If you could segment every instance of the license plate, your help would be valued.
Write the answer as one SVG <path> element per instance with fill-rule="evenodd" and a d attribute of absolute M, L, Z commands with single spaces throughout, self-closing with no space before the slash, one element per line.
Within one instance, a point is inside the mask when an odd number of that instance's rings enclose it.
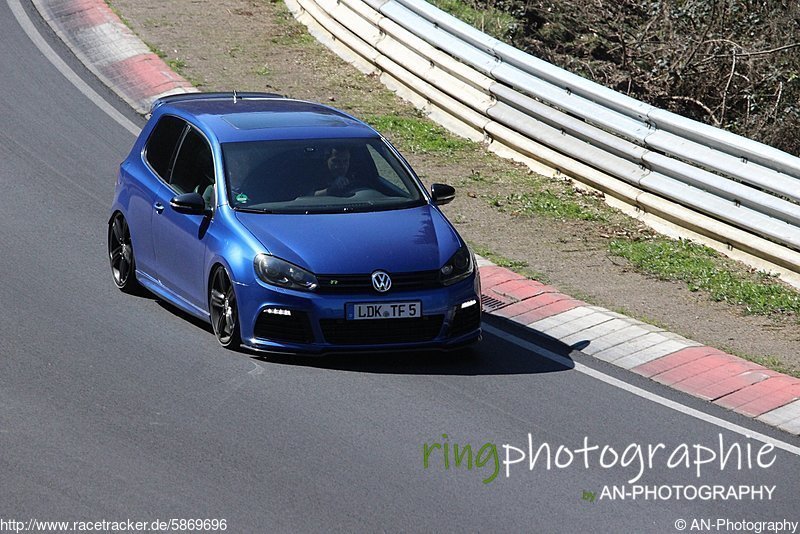
<path fill-rule="evenodd" d="M 392 302 L 370 303 L 358 303 L 348 304 L 346 308 L 348 320 L 366 320 L 379 319 L 402 318 L 416 318 L 422 316 L 422 307 L 420 301 L 413 301 L 409 302 Z"/>

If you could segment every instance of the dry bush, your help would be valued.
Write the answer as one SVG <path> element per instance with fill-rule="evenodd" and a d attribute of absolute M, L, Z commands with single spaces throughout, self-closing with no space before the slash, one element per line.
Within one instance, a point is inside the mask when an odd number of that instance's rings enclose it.
<path fill-rule="evenodd" d="M 470 0 L 476 8 L 499 8 L 513 15 L 518 22 L 505 37 L 508 42 L 543 59 L 649 103 L 771 145 L 800 156 L 800 2 L 792 0 Z"/>

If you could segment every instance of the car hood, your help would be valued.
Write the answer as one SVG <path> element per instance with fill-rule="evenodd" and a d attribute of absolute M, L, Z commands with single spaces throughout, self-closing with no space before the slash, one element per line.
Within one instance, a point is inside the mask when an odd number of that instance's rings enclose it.
<path fill-rule="evenodd" d="M 460 239 L 450 224 L 436 208 L 426 205 L 414 208 L 362 213 L 314 214 L 264 214 L 236 212 L 236 217 L 265 247 L 268 252 L 317 274 L 361 274 L 380 269 L 390 272 L 409 272 L 439 269 L 460 248 Z"/>

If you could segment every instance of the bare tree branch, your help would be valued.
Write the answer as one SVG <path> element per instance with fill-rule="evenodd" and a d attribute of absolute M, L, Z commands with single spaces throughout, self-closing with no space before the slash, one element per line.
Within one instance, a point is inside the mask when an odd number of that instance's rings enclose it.
<path fill-rule="evenodd" d="M 704 110 L 715 125 L 719 127 L 720 122 L 710 108 L 700 101 L 694 98 L 683 96 L 670 96 L 669 99 L 679 101 L 686 101 L 694 104 L 698 106 Z"/>
<path fill-rule="evenodd" d="M 727 80 L 725 88 L 723 92 L 721 107 L 720 120 L 723 121 L 725 116 L 728 93 L 731 83 L 733 77 L 736 71 L 736 55 L 735 48 L 732 48 L 732 59 L 731 70 Z"/>
<path fill-rule="evenodd" d="M 740 56 L 748 56 L 766 55 L 798 47 L 800 47 L 800 43 L 795 43 L 787 45 L 767 50 L 743 53 L 737 54 Z"/>
<path fill-rule="evenodd" d="M 738 52 L 734 55 L 738 57 L 750 57 L 773 54 L 774 53 L 800 47 L 800 42 L 791 44 L 767 50 L 748 52 Z M 704 61 L 708 61 L 717 58 L 727 57 L 727 54 L 717 54 L 704 57 Z M 741 48 L 738 44 L 732 42 L 724 39 L 719 40 L 712 40 L 707 42 L 712 42 L 716 41 L 721 42 L 729 42 Z"/>
<path fill-rule="evenodd" d="M 782 98 L 783 86 L 783 81 L 779 82 L 779 86 L 776 100 L 773 111 L 773 114 L 776 120 L 777 120 L 778 109 L 780 104 L 781 96 Z"/>

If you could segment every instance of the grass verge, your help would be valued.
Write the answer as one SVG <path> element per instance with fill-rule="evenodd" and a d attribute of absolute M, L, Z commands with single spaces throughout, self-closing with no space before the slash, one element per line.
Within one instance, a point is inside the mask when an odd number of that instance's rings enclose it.
<path fill-rule="evenodd" d="M 800 314 L 800 294 L 776 281 L 774 277 L 762 272 L 749 271 L 724 258 L 710 248 L 684 240 L 673 240 L 661 237 L 650 240 L 626 240 L 614 239 L 609 244 L 609 249 L 612 254 L 625 258 L 638 270 L 662 279 L 685 282 L 691 291 L 705 291 L 714 301 L 723 301 L 740 306 L 748 314 Z"/>
<path fill-rule="evenodd" d="M 493 252 L 487 247 L 470 241 L 468 244 L 471 250 L 476 254 L 488 260 L 501 267 L 507 268 L 517 273 L 546 284 L 550 283 L 547 276 L 543 273 L 531 269 L 526 261 L 514 260 Z"/>
<path fill-rule="evenodd" d="M 143 40 L 142 41 L 150 50 L 154 54 L 164 61 L 169 67 L 173 71 L 184 78 L 195 87 L 199 88 L 203 86 L 204 82 L 196 78 L 190 77 L 187 73 L 187 63 L 185 60 L 177 58 L 171 58 L 162 50 L 156 46 Z"/>
<path fill-rule="evenodd" d="M 413 117 L 391 114 L 393 115 L 370 115 L 365 118 L 366 122 L 382 133 L 402 144 L 405 148 L 415 153 L 435 153 L 452 156 L 459 152 L 475 147 L 475 143 L 452 135 L 444 129 L 424 117 Z"/>
<path fill-rule="evenodd" d="M 476 28 L 500 40 L 507 40 L 514 30 L 518 22 L 513 16 L 498 9 L 492 7 L 481 9 L 477 9 L 460 0 L 432 0 L 431 3 L 440 9 Z"/>
<path fill-rule="evenodd" d="M 529 180 L 531 186 L 529 190 L 500 196 L 490 197 L 490 204 L 494 207 L 513 216 L 543 216 L 565 220 L 599 221 L 603 222 L 607 220 L 604 208 L 600 203 L 592 201 L 580 194 L 573 188 L 564 183 L 551 181 L 541 178 L 537 180 Z"/>

